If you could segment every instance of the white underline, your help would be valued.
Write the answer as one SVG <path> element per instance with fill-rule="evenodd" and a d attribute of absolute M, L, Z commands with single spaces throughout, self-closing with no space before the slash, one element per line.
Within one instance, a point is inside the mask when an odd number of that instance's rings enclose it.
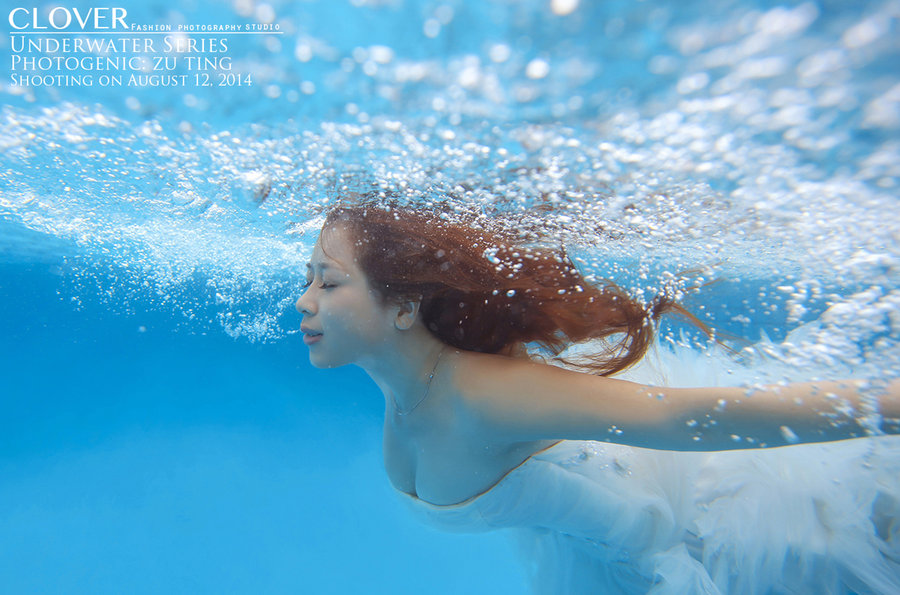
<path fill-rule="evenodd" d="M 22 31 L 9 32 L 10 35 L 112 35 L 127 36 L 150 35 L 194 34 L 218 35 L 253 34 L 274 34 L 279 35 L 285 33 L 280 31 L 196 31 L 175 30 L 171 31 L 139 31 L 117 32 L 20 32 Z"/>

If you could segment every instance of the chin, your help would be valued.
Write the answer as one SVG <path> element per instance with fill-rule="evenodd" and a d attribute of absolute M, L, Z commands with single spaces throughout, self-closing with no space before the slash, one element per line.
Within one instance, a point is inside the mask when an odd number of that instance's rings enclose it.
<path fill-rule="evenodd" d="M 309 357 L 309 361 L 312 366 L 319 369 L 325 369 L 333 367 L 335 366 L 329 365 L 327 361 L 323 361 L 311 353 L 310 353 Z"/>
<path fill-rule="evenodd" d="M 310 350 L 309 357 L 310 364 L 314 367 L 320 369 L 329 369 L 341 367 L 347 364 L 349 362 L 341 361 L 337 361 L 333 358 L 329 358 L 323 354 L 318 354 Z"/>

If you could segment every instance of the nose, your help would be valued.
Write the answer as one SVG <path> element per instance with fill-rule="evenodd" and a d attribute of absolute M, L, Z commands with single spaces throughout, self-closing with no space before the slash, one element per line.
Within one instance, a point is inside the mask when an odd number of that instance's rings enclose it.
<path fill-rule="evenodd" d="M 299 297 L 295 305 L 296 310 L 303 315 L 310 315 L 314 314 L 314 307 L 312 303 L 313 301 L 310 294 L 310 287 Z"/>

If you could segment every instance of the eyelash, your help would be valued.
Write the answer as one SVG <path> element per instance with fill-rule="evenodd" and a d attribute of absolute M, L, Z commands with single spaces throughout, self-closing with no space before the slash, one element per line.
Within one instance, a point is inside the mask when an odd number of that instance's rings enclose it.
<path fill-rule="evenodd" d="M 336 287 L 336 284 L 331 284 L 323 282 L 319 287 L 321 289 L 330 289 Z M 313 280 L 307 280 L 302 284 L 301 289 L 305 289 L 309 288 L 312 284 Z"/>

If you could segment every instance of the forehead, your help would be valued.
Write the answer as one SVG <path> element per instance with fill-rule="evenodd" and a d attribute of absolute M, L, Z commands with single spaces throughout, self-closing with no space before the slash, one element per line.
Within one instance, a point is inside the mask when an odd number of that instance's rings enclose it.
<path fill-rule="evenodd" d="M 316 243 L 308 266 L 326 268 L 337 266 L 349 270 L 355 267 L 356 263 L 355 253 L 352 240 L 348 229 L 342 225 L 335 225 L 323 229 Z"/>

